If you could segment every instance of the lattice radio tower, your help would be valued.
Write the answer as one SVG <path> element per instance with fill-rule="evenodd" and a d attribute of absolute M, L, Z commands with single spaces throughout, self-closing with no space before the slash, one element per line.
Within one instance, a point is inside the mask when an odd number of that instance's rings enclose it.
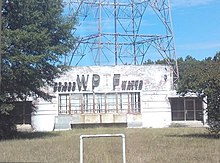
<path fill-rule="evenodd" d="M 65 6 L 65 13 L 69 16 L 76 16 L 78 22 L 74 33 L 78 38 L 75 49 L 69 57 L 65 59 L 66 64 L 74 66 L 81 65 L 112 65 L 125 64 L 140 65 L 145 63 L 149 59 L 153 60 L 160 59 L 166 60 L 166 63 L 172 66 L 174 71 L 174 76 L 178 77 L 178 71 L 175 50 L 174 36 L 172 26 L 172 22 L 170 10 L 170 4 L 169 0 L 64 0 Z"/>

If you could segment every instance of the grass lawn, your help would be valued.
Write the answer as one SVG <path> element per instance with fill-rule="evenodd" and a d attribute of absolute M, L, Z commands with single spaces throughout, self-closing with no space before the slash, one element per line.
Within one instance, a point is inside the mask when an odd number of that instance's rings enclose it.
<path fill-rule="evenodd" d="M 64 163 L 68 162 L 79 163 L 79 139 L 81 134 L 104 134 L 123 133 L 126 137 L 126 159 L 127 163 L 220 163 L 220 138 L 215 138 L 208 134 L 206 129 L 202 128 L 174 128 L 152 129 L 138 129 L 116 128 L 97 128 L 95 129 L 79 129 L 68 131 L 53 132 L 41 133 L 37 132 L 29 133 L 21 133 L 17 139 L 0 141 L 0 162 L 51 162 Z M 93 139 L 84 139 L 84 159 L 85 163 L 122 163 L 122 153 L 121 138 L 95 138 Z"/>

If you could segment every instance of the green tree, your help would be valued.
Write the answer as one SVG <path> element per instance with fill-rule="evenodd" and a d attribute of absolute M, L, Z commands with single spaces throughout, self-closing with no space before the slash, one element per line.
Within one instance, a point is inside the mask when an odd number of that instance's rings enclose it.
<path fill-rule="evenodd" d="M 183 94 L 183 95 L 189 92 L 195 93 L 200 97 L 207 97 L 206 104 L 207 102 L 207 107 L 208 123 L 210 132 L 214 133 L 216 134 L 220 132 L 220 65 L 220 53 L 216 53 L 215 57 L 206 59 L 202 61 L 199 61 L 189 56 L 183 61 L 179 63 L 180 79 L 178 85 L 178 92 Z"/>
<path fill-rule="evenodd" d="M 74 47 L 75 39 L 72 32 L 75 22 L 75 18 L 64 17 L 63 12 L 64 7 L 62 4 L 62 0 L 3 0 L 2 5 L 2 50 L 1 71 L 2 77 L 0 97 L 0 116 L 3 116 L 11 110 L 11 106 L 6 104 L 16 100 L 25 100 L 28 96 L 33 95 L 43 98 L 48 101 L 51 97 L 41 89 L 43 87 L 47 85 L 52 85 L 54 78 L 58 77 L 63 71 L 65 67 L 61 65 L 61 58 L 70 52 Z M 3 123 L 0 119 L 0 126 Z"/>
<path fill-rule="evenodd" d="M 144 65 L 155 64 L 153 63 L 155 62 L 150 59 L 146 59 L 148 60 L 144 62 L 143 65 Z"/>

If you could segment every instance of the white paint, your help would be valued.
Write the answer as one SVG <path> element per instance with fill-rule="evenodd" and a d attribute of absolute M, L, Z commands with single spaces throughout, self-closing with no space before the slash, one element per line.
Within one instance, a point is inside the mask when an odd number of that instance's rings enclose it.
<path fill-rule="evenodd" d="M 127 122 L 129 127 L 168 127 L 171 123 L 171 109 L 168 97 L 172 94 L 174 94 L 172 88 L 173 83 L 172 78 L 172 70 L 169 66 L 159 65 L 131 66 L 133 65 L 123 65 L 119 66 L 101 66 L 79 67 L 74 67 L 64 74 L 59 78 L 54 81 L 57 82 L 62 82 L 62 84 L 70 82 L 75 82 L 76 86 L 74 91 L 58 92 L 59 91 L 53 92 L 54 89 L 51 87 L 44 89 L 49 93 L 55 97 L 51 103 L 46 103 L 42 100 L 38 99 L 37 104 L 38 109 L 36 113 L 32 115 L 32 126 L 38 131 L 52 131 L 55 123 L 54 117 L 58 115 L 58 98 L 59 94 L 74 93 L 98 93 L 131 92 L 140 92 L 141 102 L 141 113 L 137 114 L 129 114 L 125 113 L 119 114 L 112 113 L 104 114 L 106 113 L 86 114 L 80 115 L 81 118 L 78 118 L 76 123 L 98 123 L 103 122 L 108 123 L 123 122 Z M 123 90 L 122 85 L 123 81 L 143 81 L 142 89 L 132 90 Z M 88 80 L 86 90 L 84 91 L 78 89 L 77 80 L 77 75 L 79 75 L 79 79 L 82 80 L 82 75 L 84 75 L 86 82 L 88 74 Z M 93 89 L 92 84 L 94 74 L 99 75 L 100 79 L 99 85 Z M 119 85 L 115 86 L 115 90 L 113 89 L 114 85 L 113 84 L 114 74 L 120 74 Z M 165 74 L 167 78 L 165 80 Z"/>
<path fill-rule="evenodd" d="M 36 111 L 32 113 L 31 121 L 33 130 L 36 131 L 53 131 L 55 122 L 55 117 L 57 114 L 57 109 L 56 105 L 49 103 L 44 103 L 46 102 L 35 105 L 36 109 Z"/>
<path fill-rule="evenodd" d="M 34 131 L 53 131 L 54 127 L 54 122 L 55 116 L 51 115 L 33 115 L 32 118 L 32 127 Z"/>
<path fill-rule="evenodd" d="M 159 128 L 168 127 L 171 123 L 171 112 L 169 111 L 165 112 L 167 111 L 162 112 L 162 111 L 156 111 L 152 112 L 146 112 L 142 114 L 143 120 L 143 126 L 141 127 L 152 128 Z"/>
<path fill-rule="evenodd" d="M 143 80 L 143 86 L 142 90 L 145 91 L 154 90 L 167 91 L 171 90 L 170 82 L 171 84 L 172 82 L 172 76 L 170 76 L 170 67 L 161 65 L 145 66 L 132 66 L 128 65 L 130 66 L 102 66 L 80 67 L 74 67 L 59 78 L 55 80 L 56 82 L 77 82 L 77 76 L 78 74 L 81 80 L 83 74 L 86 79 L 88 75 L 87 91 L 93 91 L 92 88 L 92 78 L 93 74 L 96 74 L 100 76 L 100 83 L 98 87 L 95 87 L 94 91 L 104 91 L 108 92 L 113 91 L 113 82 L 114 74 L 120 74 L 120 79 L 119 83 L 120 83 L 115 89 L 118 91 L 122 91 L 121 85 L 123 80 L 124 81 L 134 81 L 139 80 L 137 81 Z M 77 83 L 76 84 L 76 90 L 73 92 L 79 92 L 78 88 Z M 164 75 L 167 75 L 167 78 L 165 82 Z M 52 90 L 50 90 L 51 92 L 52 94 Z"/>

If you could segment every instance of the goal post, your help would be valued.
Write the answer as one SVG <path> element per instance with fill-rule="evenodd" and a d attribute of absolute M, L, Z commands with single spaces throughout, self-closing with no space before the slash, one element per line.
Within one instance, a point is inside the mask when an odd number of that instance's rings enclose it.
<path fill-rule="evenodd" d="M 83 163 L 83 150 L 84 152 L 83 147 L 83 139 L 88 138 L 86 139 L 90 138 L 94 138 L 107 137 L 121 137 L 122 141 L 122 149 L 123 159 L 123 163 L 126 163 L 126 159 L 125 146 L 125 135 L 123 134 L 98 134 L 94 135 L 81 135 L 80 138 L 80 163 Z"/>

